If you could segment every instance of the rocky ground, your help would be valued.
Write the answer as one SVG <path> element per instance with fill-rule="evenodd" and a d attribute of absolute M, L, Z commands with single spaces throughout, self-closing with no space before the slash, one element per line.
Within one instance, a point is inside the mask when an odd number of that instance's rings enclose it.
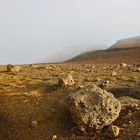
<path fill-rule="evenodd" d="M 74 64 L 33 64 L 35 65 L 5 66 L 0 66 L 0 140 L 54 140 L 58 139 L 63 140 L 106 140 L 110 139 L 127 140 L 140 140 L 140 87 L 139 83 L 140 79 L 140 64 L 132 65 L 123 64 L 117 65 L 110 65 Z M 111 117 L 108 112 L 104 117 L 102 111 L 103 108 L 97 109 L 97 113 L 102 112 L 97 116 L 102 119 L 97 121 L 98 117 L 93 121 L 91 116 L 85 119 L 82 123 L 86 122 L 87 129 L 95 127 L 94 123 L 99 122 L 104 128 L 100 127 L 91 131 L 83 131 L 80 128 L 81 122 L 76 122 L 77 118 L 73 119 L 79 115 L 73 117 L 73 112 L 71 111 L 70 98 L 74 93 L 78 94 L 82 89 L 85 95 L 90 92 L 87 90 L 86 85 L 100 87 L 99 91 L 105 90 L 108 96 L 105 101 L 107 104 L 113 107 L 113 104 L 117 104 L 118 108 L 116 108 L 117 113 L 116 116 L 106 123 L 107 117 Z M 84 103 L 85 105 L 90 107 L 92 113 L 92 108 L 91 104 L 87 103 L 88 99 L 94 107 L 94 103 L 100 107 L 104 103 L 104 99 L 102 100 L 102 104 L 98 104 L 100 100 L 95 101 L 98 97 L 98 95 L 93 97 L 91 93 L 90 96 L 80 96 L 82 103 L 80 107 L 85 109 Z M 83 120 L 81 113 L 91 113 L 85 110 L 85 112 L 80 112 L 80 116 L 79 120 Z M 109 99 L 114 99 L 112 104 Z M 88 120 L 91 125 L 87 125 Z M 100 97 L 105 96 L 102 93 Z M 121 110 L 120 110 L 119 102 L 121 105 Z M 91 101 L 92 97 L 94 102 Z"/>

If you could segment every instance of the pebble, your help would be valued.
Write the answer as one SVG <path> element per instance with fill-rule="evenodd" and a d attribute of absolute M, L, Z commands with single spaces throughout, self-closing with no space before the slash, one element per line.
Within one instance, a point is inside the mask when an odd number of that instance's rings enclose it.
<path fill-rule="evenodd" d="M 53 135 L 52 140 L 57 140 L 57 135 Z"/>
<path fill-rule="evenodd" d="M 31 127 L 33 128 L 37 128 L 38 124 L 38 122 L 34 120 L 34 121 L 31 122 Z"/>

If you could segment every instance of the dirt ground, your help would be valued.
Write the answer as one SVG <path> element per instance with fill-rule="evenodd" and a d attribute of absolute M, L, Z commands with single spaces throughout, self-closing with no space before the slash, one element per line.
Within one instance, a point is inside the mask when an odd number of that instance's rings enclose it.
<path fill-rule="evenodd" d="M 103 136 L 103 131 L 97 132 L 94 134 L 84 134 L 79 131 L 77 127 L 72 120 L 67 103 L 67 99 L 70 94 L 75 91 L 81 86 L 88 83 L 91 84 L 98 84 L 99 81 L 104 80 L 108 80 L 109 82 L 108 87 L 107 85 L 106 90 L 112 92 L 116 98 L 120 101 L 122 106 L 122 110 L 119 117 L 113 124 L 117 125 L 121 130 L 118 140 L 136 140 L 140 139 L 140 96 L 132 92 L 133 85 L 136 81 L 140 81 L 140 71 L 137 71 L 137 69 L 140 65 L 129 65 L 126 67 L 121 67 L 118 65 L 109 65 L 75 64 L 35 64 L 33 65 L 21 65 L 21 69 L 17 72 L 0 72 L 0 140 L 50 140 L 55 138 L 65 140 L 92 140 L 96 139 L 98 140 L 103 139 L 107 140 L 110 138 Z M 59 78 L 63 78 L 67 74 L 71 74 L 75 82 L 75 85 L 71 87 L 64 86 L 60 86 L 58 81 Z M 110 74 L 114 71 L 118 74 L 116 75 Z"/>

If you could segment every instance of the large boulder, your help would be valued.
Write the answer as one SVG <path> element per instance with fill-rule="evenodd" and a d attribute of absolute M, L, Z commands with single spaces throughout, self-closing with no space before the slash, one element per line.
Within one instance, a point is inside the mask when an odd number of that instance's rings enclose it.
<path fill-rule="evenodd" d="M 101 130 L 104 126 L 108 126 L 114 121 L 118 118 L 121 109 L 121 105 L 119 101 L 110 93 L 109 93 L 105 90 L 103 90 L 95 85 L 91 86 L 88 85 L 74 93 L 73 92 L 70 96 L 69 103 L 69 107 L 72 117 L 74 121 L 78 126 L 81 131 L 86 132 L 93 132 L 96 130 Z"/>

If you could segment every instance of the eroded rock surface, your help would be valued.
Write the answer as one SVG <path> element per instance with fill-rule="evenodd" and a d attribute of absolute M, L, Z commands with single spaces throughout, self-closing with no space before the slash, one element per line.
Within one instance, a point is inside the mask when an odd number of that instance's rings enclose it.
<path fill-rule="evenodd" d="M 114 139 L 118 137 L 120 133 L 120 128 L 119 127 L 115 125 L 112 125 L 110 126 L 106 129 L 105 130 L 104 135 L 105 137 Z"/>
<path fill-rule="evenodd" d="M 105 126 L 107 126 L 111 124 L 119 115 L 121 108 L 120 102 L 110 93 L 109 93 L 105 90 L 103 90 L 100 88 L 94 85 L 92 86 L 87 85 L 82 89 L 70 95 L 69 107 L 72 117 L 74 121 L 78 126 L 81 131 L 86 132 L 93 132 L 93 131 L 102 129 Z"/>

